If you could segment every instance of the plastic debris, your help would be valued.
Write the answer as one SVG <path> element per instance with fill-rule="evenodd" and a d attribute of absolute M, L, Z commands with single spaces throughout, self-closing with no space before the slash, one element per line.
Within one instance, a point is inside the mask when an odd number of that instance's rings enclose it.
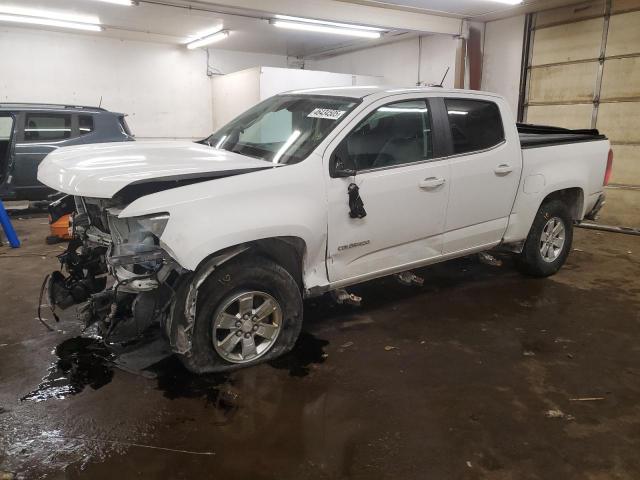
<path fill-rule="evenodd" d="M 335 300 L 339 304 L 348 304 L 358 306 L 362 303 L 362 298 L 354 294 L 351 294 L 344 289 L 338 289 L 334 291 L 333 290 L 332 294 Z"/>
<path fill-rule="evenodd" d="M 424 286 L 424 278 L 416 275 L 410 271 L 407 271 L 396 274 L 395 277 L 401 284 L 409 286 L 413 285 L 420 286 Z"/>
<path fill-rule="evenodd" d="M 562 418 L 568 420 L 573 420 L 574 418 L 573 416 L 565 413 L 558 409 L 550 409 L 545 412 L 545 416 L 548 418 Z"/>
<path fill-rule="evenodd" d="M 394 350 L 399 348 L 395 346 L 393 346 L 388 345 L 384 347 L 384 348 L 385 351 L 389 351 Z"/>
<path fill-rule="evenodd" d="M 478 252 L 478 257 L 481 263 L 492 266 L 496 266 L 497 267 L 502 266 L 502 261 L 496 258 L 492 255 L 486 252 L 480 252 L 479 254 Z"/>

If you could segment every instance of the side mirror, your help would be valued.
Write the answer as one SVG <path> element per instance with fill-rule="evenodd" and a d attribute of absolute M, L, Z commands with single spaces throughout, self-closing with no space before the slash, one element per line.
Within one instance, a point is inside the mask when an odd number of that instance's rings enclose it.
<path fill-rule="evenodd" d="M 357 170 L 343 143 L 342 143 L 334 152 L 331 157 L 330 166 L 330 176 L 333 178 L 345 178 L 353 176 L 356 174 Z"/>

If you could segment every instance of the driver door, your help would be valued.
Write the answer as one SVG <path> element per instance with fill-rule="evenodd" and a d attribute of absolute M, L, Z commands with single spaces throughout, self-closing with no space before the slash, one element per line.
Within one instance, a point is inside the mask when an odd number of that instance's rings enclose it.
<path fill-rule="evenodd" d="M 425 263 L 442 255 L 443 237 L 450 183 L 450 160 L 440 158 L 440 148 L 434 141 L 433 117 L 429 102 L 424 99 L 413 99 L 389 103 L 388 99 L 368 113 L 349 133 L 336 141 L 336 148 L 328 150 L 333 173 L 336 165 L 348 164 L 357 171 L 354 177 L 337 178 L 335 173 L 329 178 L 328 193 L 329 208 L 327 265 L 330 282 L 339 286 L 403 270 Z M 351 183 L 357 184 L 367 215 L 363 218 L 351 218 L 347 190 Z"/>

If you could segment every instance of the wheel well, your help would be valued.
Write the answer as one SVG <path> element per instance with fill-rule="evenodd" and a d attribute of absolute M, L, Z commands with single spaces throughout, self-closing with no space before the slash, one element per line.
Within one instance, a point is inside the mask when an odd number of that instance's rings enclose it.
<path fill-rule="evenodd" d="M 250 243 L 252 249 L 244 254 L 252 254 L 267 257 L 280 265 L 288 271 L 294 279 L 302 291 L 304 287 L 303 278 L 303 261 L 305 253 L 305 243 L 302 239 L 295 237 L 274 237 L 257 240 Z"/>
<path fill-rule="evenodd" d="M 549 194 L 543 201 L 543 203 L 553 200 L 559 200 L 566 204 L 574 220 L 580 220 L 582 216 L 584 200 L 584 194 L 581 188 L 577 187 L 555 191 Z"/>

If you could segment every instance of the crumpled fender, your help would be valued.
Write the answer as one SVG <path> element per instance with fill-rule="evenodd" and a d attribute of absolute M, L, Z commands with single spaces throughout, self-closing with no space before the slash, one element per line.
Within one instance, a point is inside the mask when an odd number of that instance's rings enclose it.
<path fill-rule="evenodd" d="M 220 254 L 214 256 L 203 262 L 194 273 L 186 275 L 177 290 L 175 299 L 165 328 L 172 351 L 182 355 L 189 355 L 192 347 L 192 336 L 197 312 L 196 312 L 199 288 L 217 267 L 249 249 L 249 245 L 240 245 L 231 248 Z"/>

